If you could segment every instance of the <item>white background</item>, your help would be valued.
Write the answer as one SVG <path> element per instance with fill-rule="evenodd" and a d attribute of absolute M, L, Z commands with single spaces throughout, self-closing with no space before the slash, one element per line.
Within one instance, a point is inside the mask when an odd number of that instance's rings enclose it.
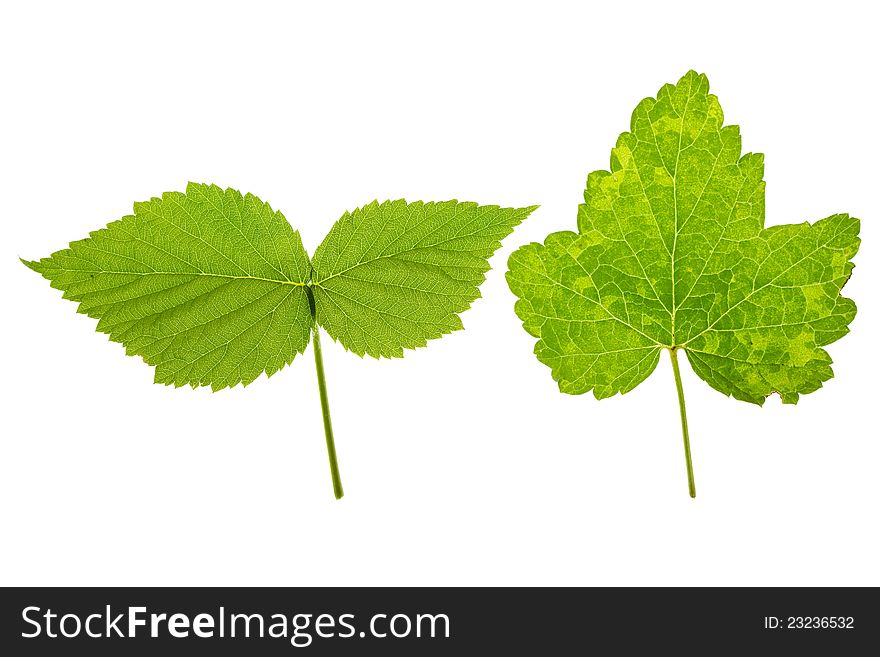
<path fill-rule="evenodd" d="M 878 246 L 877 23 L 868 3 L 770 3 L 753 3 L 581 3 L 312 3 L 309 9 L 286 2 L 7 3 L 0 18 L 0 132 L 2 343 L 0 490 L 0 584 L 149 585 L 748 585 L 878 585 L 880 458 L 877 427 Z M 683 368 L 699 497 L 688 498 L 674 384 L 668 357 L 636 391 L 606 400 L 560 395 L 515 315 L 503 271 L 515 247 L 573 227 L 587 172 L 608 167 L 609 151 L 637 103 L 692 68 L 707 74 L 730 122 L 741 124 L 745 150 L 766 153 L 767 224 L 797 222 L 846 211 L 862 218 L 863 245 L 846 292 L 860 307 L 850 335 L 830 347 L 836 377 L 793 407 L 772 399 L 762 408 L 725 398 Z M 457 199 L 516 206 L 542 204 L 495 255 L 482 296 L 463 317 L 465 329 L 395 361 L 360 360 L 325 337 L 327 375 L 346 497 L 337 503 L 332 496 L 311 350 L 275 377 L 218 393 L 152 385 L 152 370 L 94 331 L 94 323 L 16 259 L 41 257 L 131 211 L 132 202 L 184 187 L 189 179 L 250 190 L 285 213 L 312 252 L 341 213 L 376 198 Z"/>

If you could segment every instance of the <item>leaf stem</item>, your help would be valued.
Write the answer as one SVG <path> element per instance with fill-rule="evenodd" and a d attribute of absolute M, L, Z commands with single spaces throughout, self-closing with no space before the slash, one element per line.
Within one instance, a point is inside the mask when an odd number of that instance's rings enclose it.
<path fill-rule="evenodd" d="M 334 494 L 337 500 L 342 498 L 344 494 L 338 464 L 329 408 L 329 403 L 326 385 L 320 337 L 320 329 L 316 321 L 314 321 L 315 313 L 314 299 L 310 288 L 306 287 L 307 293 L 313 318 L 312 329 L 312 339 L 314 351 L 315 362 L 325 435 Z"/>
<path fill-rule="evenodd" d="M 696 493 L 691 454 L 685 402 L 680 372 L 677 355 L 677 349 L 674 347 L 669 349 L 677 390 L 680 410 L 686 465 L 687 470 L 689 494 L 691 498 L 696 498 Z"/>
<path fill-rule="evenodd" d="M 329 407 L 329 403 L 326 385 L 320 339 L 320 330 L 317 324 L 313 324 L 312 337 L 314 349 L 315 361 L 325 434 L 334 493 L 336 499 L 341 499 L 344 494 L 338 465 Z"/>

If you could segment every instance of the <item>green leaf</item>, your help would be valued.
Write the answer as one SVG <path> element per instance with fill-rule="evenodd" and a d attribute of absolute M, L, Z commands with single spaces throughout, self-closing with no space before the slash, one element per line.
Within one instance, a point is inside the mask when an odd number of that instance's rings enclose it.
<path fill-rule="evenodd" d="M 134 205 L 134 212 L 45 259 L 24 263 L 51 281 L 53 287 L 64 290 L 64 297 L 79 303 L 78 311 L 100 320 L 97 328 L 125 346 L 128 355 L 138 355 L 156 368 L 155 382 L 169 384 L 209 385 L 215 390 L 253 381 L 263 372 L 271 375 L 307 348 L 312 322 L 306 290 L 311 267 L 299 235 L 280 214 L 254 196 L 219 187 L 190 183 L 185 194 L 174 192 Z"/>
<path fill-rule="evenodd" d="M 841 213 L 816 222 L 764 228 L 763 157 L 757 153 L 742 156 L 739 127 L 723 124 L 722 110 L 705 77 L 693 71 L 639 104 L 632 116 L 631 131 L 621 135 L 611 155 L 611 170 L 590 173 L 578 218 L 578 232 L 552 233 L 543 244 L 526 245 L 511 256 L 507 279 L 518 300 L 515 308 L 527 331 L 539 339 L 535 349 L 538 358 L 549 366 L 563 393 L 579 394 L 592 390 L 597 399 L 632 390 L 654 370 L 662 348 L 685 351 L 695 373 L 717 390 L 760 405 L 774 391 L 791 404 L 832 377 L 831 360 L 823 347 L 845 335 L 856 312 L 855 304 L 839 294 L 854 267 L 850 261 L 859 248 L 859 221 Z"/>
<path fill-rule="evenodd" d="M 345 215 L 335 224 L 312 258 L 313 284 L 319 324 L 347 349 L 361 356 L 401 357 L 404 350 L 423 346 L 429 340 L 463 327 L 457 314 L 467 309 L 479 295 L 479 288 L 489 268 L 488 260 L 512 229 L 536 208 L 511 209 L 453 201 L 430 203 L 398 201 L 370 204 Z"/>
<path fill-rule="evenodd" d="M 343 496 L 330 413 L 319 331 L 315 318 L 347 348 L 361 355 L 394 356 L 462 326 L 458 316 L 477 296 L 491 257 L 501 240 L 535 208 L 509 209 L 465 203 L 376 202 L 345 216 L 333 227 L 311 263 L 298 235 L 281 215 L 252 195 L 191 182 L 185 194 L 171 192 L 135 206 L 134 213 L 40 261 L 24 263 L 51 281 L 69 299 L 78 302 L 80 311 L 100 320 L 97 328 L 156 368 L 155 382 L 211 386 L 214 390 L 249 383 L 265 371 L 270 376 L 307 348 L 311 333 L 333 489 L 337 500 Z"/>

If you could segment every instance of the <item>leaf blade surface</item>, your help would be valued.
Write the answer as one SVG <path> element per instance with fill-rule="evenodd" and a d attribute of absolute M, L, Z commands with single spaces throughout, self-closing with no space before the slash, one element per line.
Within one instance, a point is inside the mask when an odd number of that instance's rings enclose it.
<path fill-rule="evenodd" d="M 799 395 L 814 391 L 833 375 L 825 346 L 844 335 L 855 314 L 855 304 L 840 295 L 858 248 L 858 220 L 842 214 L 811 223 L 764 228 L 763 155 L 742 153 L 739 127 L 723 125 L 723 113 L 704 76 L 691 71 L 675 85 L 665 85 L 655 98 L 644 99 L 633 112 L 630 131 L 621 135 L 612 151 L 610 170 L 590 173 L 578 215 L 578 233 L 556 233 L 541 244 L 526 245 L 511 256 L 507 279 L 518 300 L 515 308 L 527 331 L 538 338 L 535 355 L 550 368 L 562 391 L 578 394 L 592 390 L 597 398 L 630 391 L 651 373 L 662 348 L 684 349 L 695 372 L 716 390 L 759 405 L 774 391 L 787 403 L 795 403 Z"/>
<path fill-rule="evenodd" d="M 459 316 L 479 295 L 479 288 L 489 268 L 488 260 L 502 241 L 534 208 L 513 209 L 462 202 L 411 202 L 398 200 L 372 203 L 345 214 L 333 227 L 312 258 L 314 290 L 318 323 L 347 349 L 361 356 L 401 357 L 404 350 L 423 346 L 430 340 L 463 327 Z"/>
<path fill-rule="evenodd" d="M 309 274 L 309 261 L 300 239 L 281 214 L 252 195 L 213 186 L 189 183 L 186 193 L 172 192 L 135 205 L 134 212 L 41 261 L 24 263 L 44 276 L 69 299 L 80 304 L 77 310 L 99 320 L 97 329 L 125 346 L 128 355 L 138 355 L 156 368 L 155 382 L 174 385 L 211 386 L 214 390 L 254 381 L 263 371 L 271 376 L 307 347 L 312 322 L 305 290 Z"/>

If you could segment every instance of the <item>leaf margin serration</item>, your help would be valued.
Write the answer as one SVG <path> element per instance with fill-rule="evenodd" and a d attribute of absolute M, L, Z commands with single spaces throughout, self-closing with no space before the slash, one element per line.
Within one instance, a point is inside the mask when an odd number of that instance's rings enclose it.
<path fill-rule="evenodd" d="M 104 227 L 91 231 L 88 237 L 78 240 L 40 260 L 20 260 L 28 267 L 49 280 L 52 287 L 63 292 L 62 297 L 77 303 L 77 312 L 99 320 L 96 331 L 107 334 L 111 341 L 122 344 L 128 356 L 139 356 L 154 369 L 154 382 L 179 387 L 186 385 L 193 387 L 206 386 L 215 391 L 241 384 L 247 386 L 264 373 L 270 377 L 291 363 L 308 345 L 312 323 L 305 294 L 305 287 L 308 281 L 308 255 L 303 247 L 299 231 L 293 229 L 280 211 L 273 210 L 271 205 L 250 192 L 244 194 L 232 188 L 221 189 L 218 185 L 189 182 L 185 192 L 170 191 L 146 201 L 134 203 L 133 213 L 110 222 Z M 55 264 L 63 259 L 76 257 L 78 249 L 91 248 L 98 241 L 108 238 L 116 231 L 129 228 L 138 218 L 139 213 L 149 212 L 165 203 L 179 202 L 181 197 L 187 198 L 198 193 L 220 194 L 244 205 L 252 204 L 261 209 L 276 230 L 289 231 L 286 235 L 287 246 L 292 246 L 291 258 L 300 258 L 300 262 L 295 263 L 296 275 L 277 280 L 254 278 L 256 284 L 283 285 L 302 290 L 302 297 L 293 300 L 297 313 L 293 320 L 298 323 L 299 334 L 281 358 L 281 350 L 255 372 L 252 368 L 243 376 L 240 363 L 237 376 L 231 375 L 218 382 L 204 376 L 194 379 L 177 376 L 180 371 L 168 372 L 161 367 L 162 363 L 141 352 L 142 348 L 128 344 L 123 337 L 114 332 L 114 327 L 104 322 L 106 315 L 101 306 L 87 305 L 81 295 L 73 293 L 52 274 L 60 272 L 70 273 L 78 270 L 61 268 Z M 247 276 L 224 275 L 216 272 L 127 272 L 108 270 L 93 272 L 97 274 L 178 276 L 201 276 L 230 280 L 251 278 Z M 167 310 L 194 303 L 214 291 L 209 290 Z M 277 253 L 280 243 L 274 246 L 280 262 L 285 256 Z M 306 322 L 300 322 L 302 310 L 306 311 Z M 243 330 L 241 335 L 251 329 L 253 325 Z M 150 222 L 142 218 L 144 227 Z M 292 292 L 278 305 L 287 301 Z M 256 345 L 262 344 L 262 337 Z"/>
<path fill-rule="evenodd" d="M 377 359 L 403 357 L 406 351 L 423 347 L 430 341 L 464 328 L 460 317 L 481 294 L 480 289 L 490 268 L 489 260 L 507 236 L 539 206 L 512 208 L 453 199 L 446 201 L 410 201 L 401 198 L 379 202 L 375 200 L 344 213 L 330 230 L 312 257 L 312 288 L 315 294 L 317 322 L 335 342 L 361 357 L 368 355 Z M 379 260 L 404 260 L 418 250 L 427 258 L 436 245 L 418 246 L 388 255 L 383 253 L 344 267 L 336 272 L 343 253 L 351 244 L 364 224 L 375 219 L 378 213 L 387 221 L 386 212 L 401 212 L 407 221 L 415 221 L 394 239 L 404 236 L 415 237 L 419 229 L 429 229 L 429 235 L 452 223 L 432 226 L 425 222 L 416 221 L 419 211 L 432 215 L 452 208 L 478 216 L 482 213 L 494 213 L 510 218 L 499 225 L 500 231 L 493 237 L 490 233 L 476 250 L 482 252 L 482 256 L 462 250 L 452 252 L 455 256 L 470 260 L 470 264 L 446 263 L 447 267 L 460 269 L 470 267 L 476 271 L 469 281 L 455 280 L 446 272 L 439 273 L 433 282 L 462 283 L 467 289 L 436 323 L 436 329 L 408 335 L 399 343 L 370 334 L 332 299 L 339 293 L 328 286 L 326 281 L 339 280 L 346 272 L 371 265 Z M 409 266 L 430 278 L 427 271 L 442 269 L 436 262 L 410 262 Z M 361 279 L 354 284 L 360 283 L 404 289 L 404 284 Z M 344 239 L 346 231 L 350 232 L 344 248 L 328 254 L 335 240 Z M 376 313 L 414 324 L 419 323 L 400 316 L 395 316 L 388 310 L 379 310 L 371 307 Z M 371 229 L 374 239 L 364 254 L 378 245 L 383 230 Z M 432 294 L 436 296 L 455 296 L 447 293 L 408 288 L 408 292 Z M 335 305 L 346 320 L 328 316 L 331 304 Z M 323 258 L 336 256 L 330 269 L 323 268 Z M 392 331 L 402 334 L 399 326 L 391 326 L 385 317 L 380 317 Z M 389 267 L 386 262 L 378 273 L 382 276 L 389 275 Z M 464 240 L 476 234 L 455 236 L 448 241 Z M 358 340 L 350 339 L 354 330 L 360 331 L 363 337 Z M 364 296 L 359 295 L 357 302 L 362 305 Z"/>

